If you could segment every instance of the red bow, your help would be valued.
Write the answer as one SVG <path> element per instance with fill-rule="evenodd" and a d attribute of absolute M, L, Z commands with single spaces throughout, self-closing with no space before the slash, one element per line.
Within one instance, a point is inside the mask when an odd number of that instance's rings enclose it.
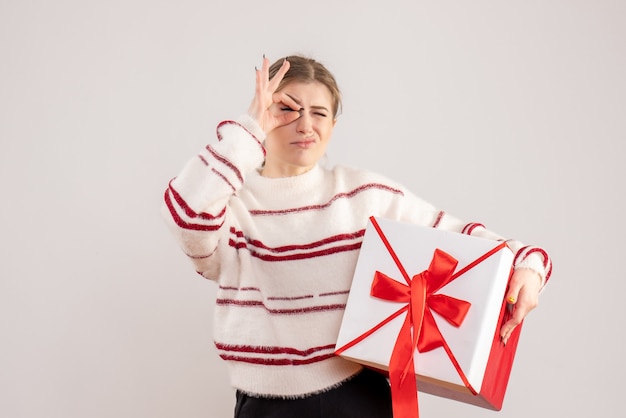
<path fill-rule="evenodd" d="M 378 298 L 399 303 L 409 303 L 408 325 L 414 330 L 413 335 L 412 352 L 416 348 L 421 352 L 427 352 L 444 345 L 445 340 L 441 334 L 432 314 L 431 310 L 436 312 L 453 325 L 457 327 L 461 325 L 471 305 L 470 303 L 444 294 L 433 294 L 450 282 L 458 261 L 442 250 L 436 249 L 429 268 L 413 277 L 409 287 L 377 271 L 372 284 L 371 295 Z"/>
<path fill-rule="evenodd" d="M 433 294 L 449 283 L 458 263 L 455 258 L 441 250 L 436 249 L 429 268 L 413 277 L 409 286 L 395 280 L 378 271 L 375 274 L 371 289 L 371 295 L 378 298 L 399 303 L 409 303 L 412 321 L 411 325 L 415 331 L 413 335 L 413 348 L 417 347 L 420 352 L 427 352 L 444 345 L 444 340 L 434 319 L 431 310 L 436 312 L 453 325 L 457 327 L 461 325 L 471 305 L 470 303 L 447 295 Z"/>

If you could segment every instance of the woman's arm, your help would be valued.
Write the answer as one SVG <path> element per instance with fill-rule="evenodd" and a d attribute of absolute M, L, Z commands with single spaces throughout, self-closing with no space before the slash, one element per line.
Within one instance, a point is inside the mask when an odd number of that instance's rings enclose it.
<path fill-rule="evenodd" d="M 261 165 L 264 157 L 262 141 L 264 134 L 251 118 L 244 117 L 236 122 L 232 121 L 222 122 L 217 129 L 218 141 L 208 145 L 195 157 L 188 162 L 178 176 L 171 180 L 165 192 L 162 214 L 182 249 L 193 262 L 197 271 L 206 277 L 215 279 L 219 266 L 214 255 L 220 239 L 228 234 L 228 201 L 243 185 L 246 173 Z"/>
<path fill-rule="evenodd" d="M 539 247 L 524 244 L 516 240 L 508 239 L 507 243 L 515 255 L 513 263 L 514 271 L 505 297 L 508 303 L 514 306 L 512 317 L 501 327 L 500 334 L 505 345 L 515 327 L 521 323 L 528 313 L 538 306 L 540 293 L 550 277 L 552 269 L 552 263 L 546 251 Z M 438 227 L 463 233 L 469 235 L 501 241 L 505 240 L 493 231 L 486 229 L 484 225 L 477 223 L 466 223 L 442 212 L 438 214 L 439 220 Z"/>
<path fill-rule="evenodd" d="M 219 257 L 215 256 L 220 240 L 229 234 L 229 200 L 243 185 L 247 173 L 261 166 L 265 155 L 263 143 L 266 133 L 279 126 L 290 123 L 299 117 L 299 112 L 281 112 L 277 110 L 286 105 L 295 110 L 299 107 L 292 99 L 276 90 L 289 68 L 289 62 L 285 61 L 275 76 L 269 80 L 269 60 L 264 57 L 261 69 L 256 70 L 256 83 L 255 94 L 248 110 L 248 114 L 235 121 L 221 122 L 217 128 L 217 141 L 208 145 L 195 157 L 190 160 L 179 175 L 171 180 L 165 194 L 161 212 L 183 250 L 193 262 L 197 271 L 205 277 L 215 279 L 219 270 Z"/>

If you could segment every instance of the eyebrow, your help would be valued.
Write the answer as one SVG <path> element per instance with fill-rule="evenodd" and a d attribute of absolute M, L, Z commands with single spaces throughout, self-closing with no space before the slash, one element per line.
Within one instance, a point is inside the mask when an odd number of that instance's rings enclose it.
<path fill-rule="evenodd" d="M 302 106 L 302 104 L 300 100 L 294 97 L 287 93 L 285 93 L 286 95 L 299 105 Z M 330 112 L 329 109 L 324 106 L 317 106 L 313 105 L 315 106 L 311 106 L 311 108 L 316 109 L 322 109 L 328 111 L 326 112 Z"/>

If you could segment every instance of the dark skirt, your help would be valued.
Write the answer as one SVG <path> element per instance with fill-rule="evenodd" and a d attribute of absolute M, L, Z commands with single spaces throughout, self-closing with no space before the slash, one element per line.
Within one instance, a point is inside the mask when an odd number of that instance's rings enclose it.
<path fill-rule="evenodd" d="M 237 390 L 236 396 L 235 418 L 392 418 L 391 393 L 386 377 L 379 373 L 365 368 L 362 372 L 337 387 L 327 391 L 297 399 L 267 398 L 252 397 Z"/>

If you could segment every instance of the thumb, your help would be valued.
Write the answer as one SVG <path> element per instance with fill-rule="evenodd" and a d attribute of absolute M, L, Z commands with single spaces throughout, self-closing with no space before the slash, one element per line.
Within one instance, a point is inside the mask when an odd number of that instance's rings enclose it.
<path fill-rule="evenodd" d="M 300 117 L 300 113 L 296 111 L 290 111 L 292 112 L 287 112 L 277 117 L 277 123 L 276 127 L 277 127 L 289 124 L 293 122 L 299 118 Z"/>
<path fill-rule="evenodd" d="M 511 283 L 511 284 L 506 293 L 505 298 L 506 302 L 510 304 L 514 305 L 516 304 L 518 300 L 521 287 L 516 285 L 515 283 Z"/>
<path fill-rule="evenodd" d="M 505 297 L 506 302 L 513 305 L 516 304 L 519 299 L 521 290 L 525 283 L 525 279 L 527 271 L 523 270 L 517 270 L 516 268 L 513 272 L 509 282 Z"/>
<path fill-rule="evenodd" d="M 509 290 L 509 293 L 508 291 L 505 299 L 507 303 L 514 305 L 516 304 L 518 299 L 519 291 L 516 292 Z"/>

